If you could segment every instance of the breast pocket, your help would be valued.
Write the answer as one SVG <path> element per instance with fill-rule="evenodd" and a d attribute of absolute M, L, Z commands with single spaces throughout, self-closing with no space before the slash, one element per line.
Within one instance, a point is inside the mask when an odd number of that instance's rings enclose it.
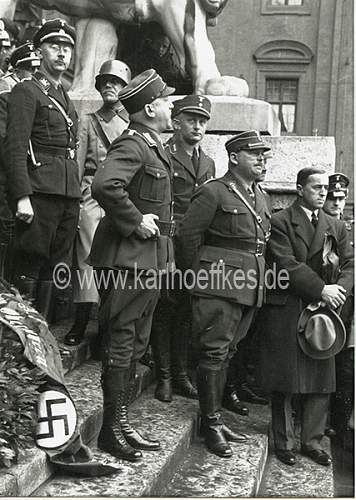
<path fill-rule="evenodd" d="M 248 210 L 243 207 L 238 207 L 235 205 L 223 204 L 218 214 L 217 219 L 218 231 L 227 234 L 231 234 L 236 235 L 240 231 L 238 230 L 246 226 L 248 218 Z"/>
<path fill-rule="evenodd" d="M 167 189 L 169 191 L 169 181 L 168 176 L 168 172 L 155 166 L 146 165 L 144 168 L 144 174 L 143 174 L 140 186 L 139 196 L 141 199 L 153 202 L 163 202 L 165 198 Z"/>
<path fill-rule="evenodd" d="M 183 171 L 175 170 L 173 173 L 173 188 L 174 194 L 181 194 L 186 190 L 187 180 L 186 175 Z"/>

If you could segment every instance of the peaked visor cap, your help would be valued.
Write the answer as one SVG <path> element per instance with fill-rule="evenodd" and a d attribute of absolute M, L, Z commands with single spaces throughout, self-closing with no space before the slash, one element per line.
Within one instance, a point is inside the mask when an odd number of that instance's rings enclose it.
<path fill-rule="evenodd" d="M 225 147 L 228 153 L 237 152 L 241 150 L 252 150 L 261 149 L 265 151 L 270 151 L 271 148 L 264 142 L 259 132 L 255 130 L 249 130 L 241 133 L 235 136 L 230 139 L 225 143 Z"/>
<path fill-rule="evenodd" d="M 328 198 L 335 198 L 349 195 L 348 194 L 348 186 L 350 181 L 348 177 L 344 174 L 340 173 L 335 173 L 329 176 Z"/>
<path fill-rule="evenodd" d="M 118 96 L 121 102 L 130 115 L 143 109 L 146 104 L 149 104 L 158 98 L 165 97 L 174 93 L 175 92 L 175 88 L 167 86 L 159 74 L 153 69 L 149 69 L 133 78 L 126 87 L 119 92 Z"/>
<path fill-rule="evenodd" d="M 37 67 L 41 64 L 41 59 L 39 55 L 38 55 L 32 42 L 28 42 L 16 48 L 12 53 L 10 59 L 10 63 L 13 68 L 20 66 L 25 63 L 33 67 Z"/>
<path fill-rule="evenodd" d="M 44 23 L 33 37 L 35 47 L 39 47 L 42 43 L 47 42 L 52 42 L 56 41 L 59 42 L 68 43 L 73 46 L 75 45 L 76 37 L 75 29 L 62 19 L 58 19 L 50 20 Z"/>
<path fill-rule="evenodd" d="M 209 99 L 202 95 L 188 95 L 182 99 L 174 101 L 174 107 L 172 111 L 172 118 L 183 112 L 187 112 L 195 114 L 201 115 L 209 119 L 211 115 L 211 103 Z"/>

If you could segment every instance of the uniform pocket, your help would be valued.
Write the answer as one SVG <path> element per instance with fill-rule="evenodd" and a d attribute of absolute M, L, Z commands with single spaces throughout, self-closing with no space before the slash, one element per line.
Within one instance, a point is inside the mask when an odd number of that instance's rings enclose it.
<path fill-rule="evenodd" d="M 249 214 L 248 209 L 244 207 L 238 207 L 235 205 L 227 204 L 223 204 L 217 214 L 217 224 L 220 229 L 222 233 L 236 235 L 238 231 L 239 226 L 244 226 L 247 222 L 247 218 Z"/>
<path fill-rule="evenodd" d="M 169 180 L 167 171 L 159 168 L 157 166 L 145 165 L 144 168 L 144 172 L 141 181 L 139 195 L 140 199 L 156 202 L 162 202 L 165 198 Z"/>
<path fill-rule="evenodd" d="M 182 171 L 175 170 L 173 173 L 173 188 L 174 194 L 179 194 L 183 193 L 186 189 L 187 180 L 186 177 L 185 173 Z"/>

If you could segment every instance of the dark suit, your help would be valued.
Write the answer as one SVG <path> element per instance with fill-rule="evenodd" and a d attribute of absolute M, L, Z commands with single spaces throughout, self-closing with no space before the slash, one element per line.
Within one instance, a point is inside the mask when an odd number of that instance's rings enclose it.
<path fill-rule="evenodd" d="M 228 186 L 232 181 L 247 201 L 251 200 L 243 185 L 229 172 L 223 178 L 206 183 L 196 194 L 183 220 L 180 232 L 180 240 L 185 268 L 191 268 L 197 271 L 220 267 L 226 275 L 232 277 L 238 272 L 246 277 L 245 281 L 238 281 L 236 287 L 233 281 L 217 281 L 217 275 L 211 272 L 203 287 L 193 286 L 193 332 L 199 336 L 199 365 L 209 369 L 218 370 L 225 368 L 236 349 L 237 343 L 245 336 L 252 319 L 255 308 L 262 305 L 264 277 L 264 247 L 270 224 L 270 214 L 265 197 L 258 186 L 254 186 L 255 198 L 255 210 L 261 219 L 260 226 L 251 212 L 236 194 Z"/>
<path fill-rule="evenodd" d="M 57 89 L 46 79 L 42 73 L 38 72 L 29 80 L 24 80 L 16 85 L 10 95 L 8 105 L 8 121 L 6 141 L 6 168 L 10 194 L 14 208 L 18 200 L 25 196 L 30 196 L 34 214 L 33 220 L 29 225 L 21 221 L 16 222 L 15 244 L 19 253 L 17 271 L 18 275 L 26 275 L 36 279 L 45 267 L 46 278 L 50 278 L 52 266 L 60 262 L 70 262 L 72 246 L 78 221 L 80 192 L 78 166 L 75 157 L 75 152 L 77 145 L 77 127 L 78 121 L 76 111 L 65 90 L 61 87 Z M 68 122 L 49 96 L 55 99 L 70 117 Z M 32 158 L 28 155 L 30 139 L 34 154 Z"/>
<path fill-rule="evenodd" d="M 135 230 L 142 220 L 142 214 L 154 213 L 164 222 L 170 221 L 172 216 L 171 168 L 169 160 L 158 136 L 144 126 L 131 122 L 128 129 L 112 143 L 105 160 L 95 175 L 92 187 L 92 195 L 105 211 L 105 216 L 100 222 L 94 237 L 90 258 L 90 264 L 99 269 L 128 271 L 126 286 L 112 286 L 105 290 L 101 289 L 100 323 L 106 325 L 107 336 L 104 340 L 104 364 L 125 368 L 142 356 L 147 346 L 153 313 L 159 294 L 159 289 L 151 289 L 135 287 L 133 270 L 164 270 L 173 262 L 173 246 L 171 238 L 161 232 L 159 237 L 146 240 L 139 239 L 135 234 Z"/>
<path fill-rule="evenodd" d="M 338 243 L 341 271 L 337 282 L 350 292 L 353 281 L 353 255 L 343 223 L 319 211 L 319 220 L 316 231 L 302 209 L 296 201 L 292 206 L 275 214 L 272 218 L 272 232 L 268 247 L 268 265 L 276 265 L 277 270 L 284 269 L 289 272 L 289 286 L 287 290 L 273 289 L 267 291 L 267 304 L 263 309 L 261 315 L 265 329 L 261 336 L 261 383 L 265 390 L 273 391 L 272 405 L 273 417 L 273 426 L 276 449 L 291 449 L 295 445 L 291 417 L 291 394 L 304 394 L 304 399 L 302 445 L 313 448 L 319 448 L 321 439 L 324 433 L 329 393 L 335 391 L 335 366 L 334 357 L 324 360 L 316 360 L 309 357 L 300 349 L 296 334 L 296 327 L 300 313 L 308 303 L 321 301 L 321 291 L 326 284 L 321 277 L 322 251 L 325 233 L 333 235 Z"/>

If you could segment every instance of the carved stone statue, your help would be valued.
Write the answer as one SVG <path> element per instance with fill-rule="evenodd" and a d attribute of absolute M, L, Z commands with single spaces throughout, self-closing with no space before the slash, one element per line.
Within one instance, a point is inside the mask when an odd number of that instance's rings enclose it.
<path fill-rule="evenodd" d="M 238 78 L 221 76 L 216 64 L 214 50 L 207 34 L 207 25 L 215 25 L 217 16 L 225 6 L 228 0 L 61 0 L 23 0 L 45 9 L 56 10 L 76 18 L 77 39 L 74 81 L 71 89 L 73 94 L 84 97 L 94 93 L 92 83 L 102 61 L 116 57 L 118 49 L 118 39 L 116 30 L 121 23 L 137 24 L 155 21 L 160 24 L 168 37 L 176 53 L 182 74 L 188 73 L 192 79 L 195 93 L 247 96 L 248 88 L 246 81 Z M 0 0 L 0 18 L 14 11 L 15 0 Z"/>

